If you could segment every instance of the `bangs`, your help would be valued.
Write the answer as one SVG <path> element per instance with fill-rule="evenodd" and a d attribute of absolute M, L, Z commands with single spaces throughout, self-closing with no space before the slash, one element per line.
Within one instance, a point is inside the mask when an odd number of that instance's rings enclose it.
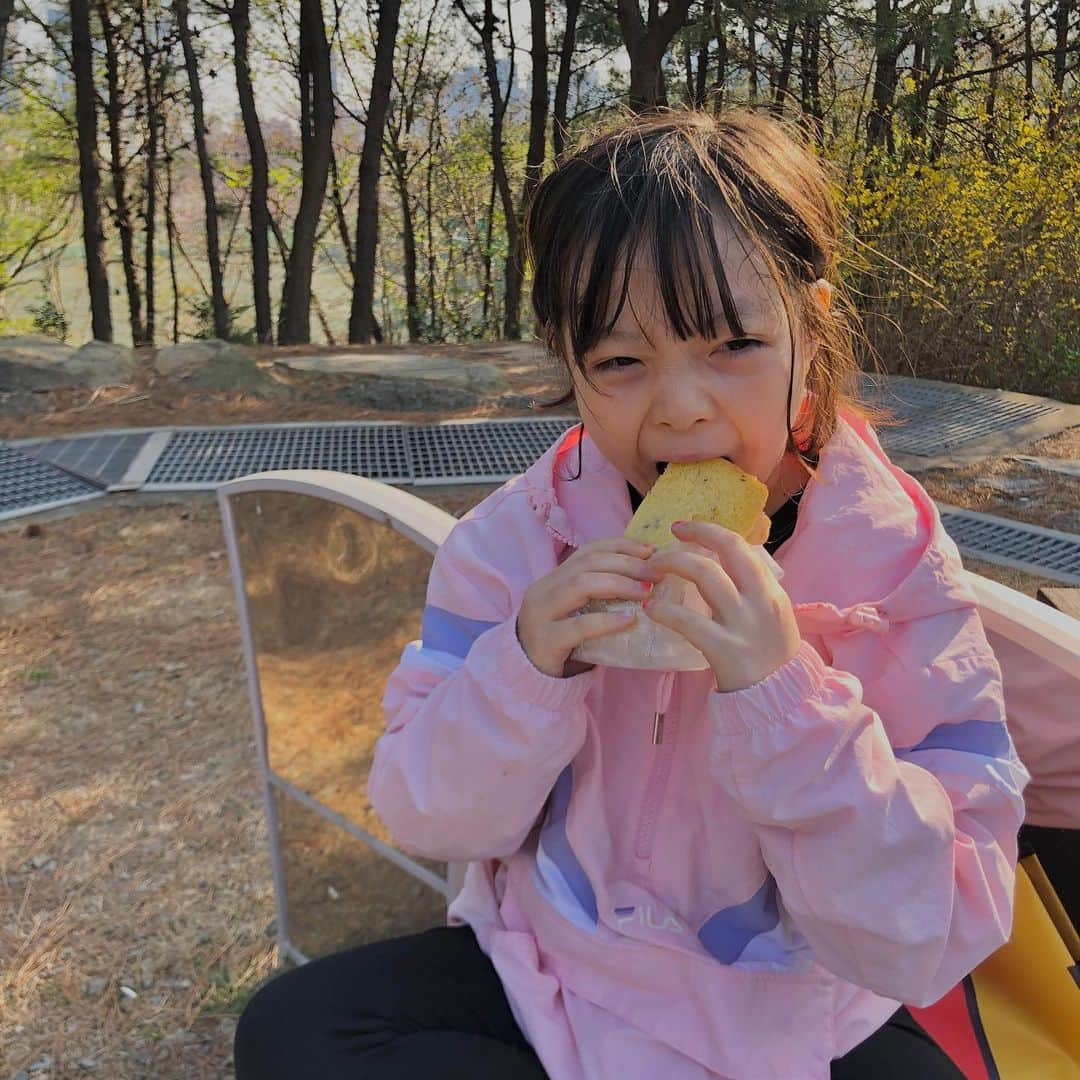
<path fill-rule="evenodd" d="M 585 373 L 584 356 L 613 330 L 626 304 L 634 266 L 646 265 L 654 272 L 663 315 L 672 333 L 682 340 L 695 336 L 714 340 L 723 325 L 738 337 L 745 334 L 717 245 L 714 228 L 718 216 L 735 222 L 736 215 L 731 210 L 733 192 L 723 191 L 724 177 L 676 166 L 676 162 L 634 162 L 625 181 L 618 175 L 624 163 L 615 158 L 607 171 L 589 171 L 590 189 L 582 191 L 580 172 L 575 175 L 574 192 L 559 192 L 559 183 L 550 183 L 533 209 L 533 222 L 542 223 L 548 214 L 549 240 L 535 265 L 533 301 L 541 322 L 547 325 L 560 353 L 568 340 L 574 364 Z"/>
<path fill-rule="evenodd" d="M 556 324 L 567 328 L 576 362 L 615 327 L 626 303 L 634 265 L 647 265 L 654 273 L 664 316 L 670 330 L 682 340 L 695 336 L 711 339 L 717 335 L 720 313 L 714 309 L 714 296 L 719 295 L 723 319 L 737 336 L 744 333 L 715 240 L 713 214 L 704 203 L 685 199 L 665 185 L 653 183 L 644 193 L 636 213 L 613 190 L 603 194 L 594 209 L 596 233 L 575 230 L 577 236 L 597 236 L 594 244 L 579 243 L 563 264 L 573 266 L 564 281 L 560 306 L 564 317 Z"/>

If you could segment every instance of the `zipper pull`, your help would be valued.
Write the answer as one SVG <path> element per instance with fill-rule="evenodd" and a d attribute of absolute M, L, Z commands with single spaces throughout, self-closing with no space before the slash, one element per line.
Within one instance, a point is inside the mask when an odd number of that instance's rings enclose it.
<path fill-rule="evenodd" d="M 654 746 L 659 746 L 663 740 L 665 714 L 671 698 L 673 685 L 675 678 L 675 672 L 663 672 L 657 685 L 652 734 L 652 742 Z"/>

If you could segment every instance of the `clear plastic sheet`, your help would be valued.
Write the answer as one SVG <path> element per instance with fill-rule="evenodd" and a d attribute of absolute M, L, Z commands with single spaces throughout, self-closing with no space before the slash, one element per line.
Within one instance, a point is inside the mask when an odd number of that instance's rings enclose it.
<path fill-rule="evenodd" d="M 571 659 L 586 663 L 613 667 L 668 671 L 701 670 L 710 666 L 704 656 L 681 634 L 650 619 L 637 600 L 592 600 L 581 612 L 611 611 L 636 613 L 635 622 L 623 630 L 586 641 L 571 654 Z M 693 583 L 670 573 L 654 585 L 653 594 L 657 599 L 682 604 L 701 614 L 712 617 L 712 612 Z M 717 561 L 715 553 L 697 544 L 676 541 L 663 550 L 681 549 L 698 553 Z M 763 547 L 753 548 L 778 580 L 783 576 L 783 570 Z"/>

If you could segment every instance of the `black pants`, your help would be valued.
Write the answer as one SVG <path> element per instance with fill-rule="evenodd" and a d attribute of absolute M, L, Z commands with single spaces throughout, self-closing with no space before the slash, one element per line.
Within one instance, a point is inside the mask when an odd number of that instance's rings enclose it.
<path fill-rule="evenodd" d="M 383 1080 L 544 1080 L 546 1073 L 516 1024 L 496 972 L 468 927 L 441 927 L 416 935 L 376 943 L 326 957 L 281 975 L 262 986 L 244 1010 L 235 1034 L 236 1080 Z M 834 1080 L 964 1080 L 960 1072 L 902 1007 L 880 1030 L 831 1066 Z"/>

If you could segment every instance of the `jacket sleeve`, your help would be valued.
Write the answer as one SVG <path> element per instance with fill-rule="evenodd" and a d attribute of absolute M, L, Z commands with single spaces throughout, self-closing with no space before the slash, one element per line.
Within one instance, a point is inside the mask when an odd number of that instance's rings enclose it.
<path fill-rule="evenodd" d="M 384 690 L 383 705 L 386 729 L 376 746 L 367 788 L 373 808 L 398 843 L 407 851 L 435 859 L 466 860 L 506 857 L 516 851 L 534 825 L 558 777 L 584 743 L 586 724 L 585 698 L 593 673 L 555 679 L 534 668 L 515 635 L 518 606 L 511 582 L 533 577 L 541 568 L 522 565 L 522 560 L 536 559 L 537 544 L 512 527 L 500 529 L 497 516 L 459 522 L 436 554 L 428 585 L 421 640 L 408 643 Z M 501 569 L 487 553 L 500 552 Z"/>
<path fill-rule="evenodd" d="M 867 705 L 859 677 L 826 664 L 807 642 L 792 661 L 755 686 L 734 693 L 710 695 L 714 729 L 711 771 L 742 807 L 757 836 L 787 912 L 823 966 L 847 980 L 904 1003 L 922 1007 L 938 1000 L 1010 937 L 1018 833 L 1024 814 L 1022 791 L 1029 778 L 1014 749 L 1005 724 L 1000 672 L 973 608 L 926 616 L 923 640 L 951 642 L 924 666 L 903 646 L 912 637 L 910 625 L 879 641 L 885 658 L 871 685 L 881 713 Z M 908 732 L 915 717 L 923 737 L 914 745 L 895 747 L 888 734 L 890 714 L 902 715 Z"/>

